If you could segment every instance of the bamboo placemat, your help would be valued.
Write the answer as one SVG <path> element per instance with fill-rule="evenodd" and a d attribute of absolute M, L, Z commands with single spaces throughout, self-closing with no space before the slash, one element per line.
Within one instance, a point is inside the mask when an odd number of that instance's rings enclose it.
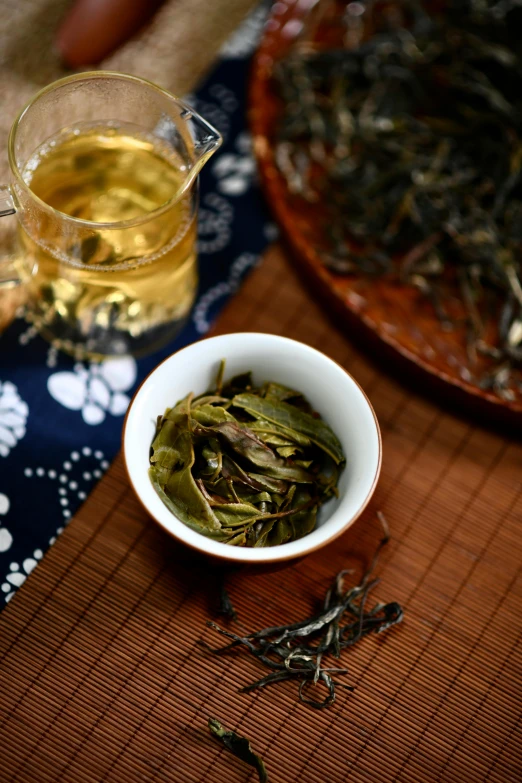
<path fill-rule="evenodd" d="M 2 783 L 134 781 L 238 782 L 255 779 L 249 770 L 207 736 L 206 719 L 211 714 L 246 734 L 265 758 L 273 783 L 423 781 L 519 781 L 522 761 L 520 723 L 522 666 L 519 647 L 521 632 L 521 446 L 453 417 L 401 387 L 370 363 L 327 321 L 278 250 L 272 250 L 219 321 L 219 332 L 248 329 L 281 333 L 315 345 L 345 366 L 363 384 L 379 416 L 384 438 L 384 466 L 376 496 L 363 516 L 345 536 L 296 566 L 272 574 L 234 573 L 229 588 L 243 624 L 249 629 L 288 621 L 314 609 L 334 573 L 342 567 L 362 568 L 379 537 L 374 510 L 384 510 L 394 538 L 382 558 L 376 598 L 402 602 L 406 621 L 386 635 L 367 639 L 344 655 L 355 693 L 341 693 L 331 710 L 315 711 L 297 702 L 294 684 L 286 683 L 253 696 L 237 694 L 236 688 L 261 675 L 256 663 L 241 656 L 225 659 L 210 657 L 196 645 L 201 637 L 214 641 L 206 625 L 215 592 L 215 575 L 209 565 L 175 544 L 148 519 L 130 490 L 119 458 L 21 591 L 0 615 L 0 779 Z"/>

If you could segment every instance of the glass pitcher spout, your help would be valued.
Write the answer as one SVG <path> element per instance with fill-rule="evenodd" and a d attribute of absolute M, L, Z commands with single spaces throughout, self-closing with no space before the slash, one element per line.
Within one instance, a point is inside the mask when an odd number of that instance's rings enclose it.
<path fill-rule="evenodd" d="M 182 112 L 181 119 L 188 123 L 189 130 L 193 141 L 194 168 L 197 175 L 203 166 L 214 153 L 221 145 L 223 140 L 221 134 L 208 122 L 191 108 L 186 106 Z"/>
<path fill-rule="evenodd" d="M 182 194 L 189 189 L 208 160 L 221 145 L 223 140 L 219 131 L 215 128 L 192 108 L 181 100 L 177 99 L 177 116 L 166 115 L 161 118 L 156 128 L 155 134 L 163 138 L 171 145 L 182 160 L 185 177 L 181 190 Z"/>
<path fill-rule="evenodd" d="M 190 106 L 162 88 L 137 77 L 116 72 L 99 71 L 74 74 L 44 88 L 21 111 L 13 124 L 8 143 L 10 182 L 0 190 L 0 216 L 16 213 L 18 249 L 9 264 L 0 263 L 0 286 L 13 288 L 20 280 L 31 322 L 52 344 L 82 360 L 127 354 L 144 355 L 170 342 L 186 323 L 198 290 L 197 241 L 198 173 L 223 141 L 219 132 Z"/>

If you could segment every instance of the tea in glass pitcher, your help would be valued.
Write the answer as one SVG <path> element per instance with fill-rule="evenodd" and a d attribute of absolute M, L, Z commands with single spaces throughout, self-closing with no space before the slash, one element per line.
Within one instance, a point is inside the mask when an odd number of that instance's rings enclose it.
<path fill-rule="evenodd" d="M 41 143 L 31 146 L 23 132 L 24 112 L 12 130 L 11 165 L 16 175 L 11 190 L 19 224 L 20 254 L 17 268 L 28 293 L 29 316 L 47 340 L 78 357 L 146 353 L 171 340 L 185 322 L 195 298 L 197 284 L 196 231 L 197 207 L 197 173 L 222 140 L 217 132 L 190 108 L 158 88 L 134 77 L 100 72 L 63 79 L 38 95 L 25 111 L 29 116 L 37 107 L 48 118 Z M 56 92 L 63 93 L 51 101 L 56 111 L 37 105 L 53 98 Z M 55 114 L 72 119 L 67 126 Z"/>

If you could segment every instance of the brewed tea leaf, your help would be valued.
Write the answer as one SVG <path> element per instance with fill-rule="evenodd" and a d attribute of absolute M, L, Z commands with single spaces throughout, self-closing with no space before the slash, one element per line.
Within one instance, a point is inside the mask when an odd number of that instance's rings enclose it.
<path fill-rule="evenodd" d="M 149 472 L 153 484 L 163 500 L 181 521 L 200 532 L 212 532 L 220 530 L 221 526 L 207 501 L 201 493 L 191 472 L 195 459 L 189 423 L 190 396 L 169 412 L 164 425 L 156 437 L 152 447 L 153 455 Z M 171 470 L 164 481 L 154 462 L 155 452 L 155 443 L 162 442 L 159 448 L 160 464 L 165 465 L 168 448 L 164 441 L 164 431 L 169 436 L 171 456 L 169 462 Z"/>
<path fill-rule="evenodd" d="M 215 507 L 214 512 L 220 522 L 222 527 L 233 527 L 242 526 L 247 527 L 252 524 L 264 515 L 253 505 L 245 502 L 241 503 L 233 503 L 223 504 Z"/>
<path fill-rule="evenodd" d="M 282 480 L 267 476 L 254 472 L 249 471 L 247 475 L 251 479 L 256 482 L 256 486 L 271 493 L 285 493 L 288 488 L 288 484 L 286 480 Z"/>
<path fill-rule="evenodd" d="M 242 373 L 235 376 L 227 383 L 225 385 L 222 393 L 231 399 L 236 394 L 251 389 L 253 386 L 252 374 L 250 371 Z"/>
<path fill-rule="evenodd" d="M 285 445 L 284 443 L 295 444 L 304 447 L 311 447 L 311 441 L 309 438 L 295 430 L 279 425 L 274 422 L 268 422 L 259 417 L 254 421 L 249 421 L 247 427 L 257 435 L 268 443 L 274 437 L 283 439 L 284 444 L 279 442 L 273 445 Z"/>
<path fill-rule="evenodd" d="M 215 405 L 205 404 L 191 409 L 191 417 L 198 423 L 206 427 L 210 427 L 220 423 L 223 423 L 228 421 L 235 422 L 235 418 L 224 408 Z"/>
<path fill-rule="evenodd" d="M 288 403 L 274 400 L 261 398 L 254 395 L 245 393 L 233 397 L 233 405 L 244 409 L 254 416 L 296 431 L 304 435 L 321 448 L 338 464 L 344 463 L 344 456 L 340 442 L 331 429 L 324 421 L 296 408 Z"/>
<path fill-rule="evenodd" d="M 196 399 L 190 394 L 158 418 L 150 453 L 150 476 L 152 484 L 165 505 L 184 523 L 215 540 L 235 546 L 279 546 L 306 535 L 315 525 L 317 510 L 336 490 L 338 469 L 332 469 L 327 449 L 336 445 L 336 439 L 330 429 L 315 415 L 308 413 L 309 406 L 303 396 L 278 384 L 268 383 L 257 389 L 253 387 L 250 373 L 244 374 L 223 385 L 224 364 L 221 363 L 215 390 L 210 390 Z M 254 399 L 262 402 L 271 414 L 275 405 L 283 423 L 271 422 L 262 416 L 252 420 L 250 412 L 233 404 L 243 396 L 248 401 Z M 289 422 L 314 434 L 313 438 L 289 426 Z M 239 396 L 235 393 L 241 386 L 248 391 Z M 284 397 L 295 402 L 284 402 L 275 397 Z"/>
<path fill-rule="evenodd" d="M 285 481 L 255 473 L 245 471 L 238 463 L 227 455 L 224 455 L 223 460 L 222 474 L 226 478 L 230 478 L 236 483 L 242 484 L 258 491 L 266 491 L 271 493 L 286 492 L 289 484 Z"/>
<path fill-rule="evenodd" d="M 263 469 L 265 475 L 282 480 L 290 480 L 302 483 L 313 483 L 313 477 L 302 468 L 279 458 L 276 453 L 252 432 L 234 422 L 225 422 L 211 427 L 213 432 L 225 440 L 232 449 L 255 466 Z"/>
<path fill-rule="evenodd" d="M 302 398 L 302 394 L 281 384 L 270 382 L 265 384 L 261 389 L 261 396 L 266 397 L 281 401 L 286 401 L 291 399 Z"/>
<path fill-rule="evenodd" d="M 285 445 L 275 448 L 278 455 L 286 459 L 295 456 L 298 451 L 296 447 L 292 445 Z"/>
<path fill-rule="evenodd" d="M 215 383 L 215 391 L 216 395 L 221 395 L 222 391 L 223 382 L 225 367 L 225 361 L 223 358 L 220 363 Z"/>

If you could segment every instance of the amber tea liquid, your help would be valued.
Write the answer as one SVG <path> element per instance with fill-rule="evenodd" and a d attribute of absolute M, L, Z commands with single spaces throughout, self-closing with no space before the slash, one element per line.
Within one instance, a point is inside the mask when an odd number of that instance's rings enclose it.
<path fill-rule="evenodd" d="M 194 299 L 197 283 L 195 211 L 193 205 L 194 196 L 189 192 L 160 214 L 153 212 L 178 194 L 187 174 L 182 162 L 167 144 L 156 138 L 124 127 L 79 127 L 61 132 L 35 152 L 25 167 L 24 179 L 36 196 L 59 212 L 90 222 L 81 227 L 83 239 L 68 243 L 66 235 L 57 236 L 61 223 L 51 217 L 32 226 L 30 216 L 20 228 L 22 274 L 28 290 L 36 324 L 45 337 L 78 357 L 150 351 L 172 338 L 185 321 Z M 140 223 L 114 228 L 109 225 L 137 219 Z"/>

